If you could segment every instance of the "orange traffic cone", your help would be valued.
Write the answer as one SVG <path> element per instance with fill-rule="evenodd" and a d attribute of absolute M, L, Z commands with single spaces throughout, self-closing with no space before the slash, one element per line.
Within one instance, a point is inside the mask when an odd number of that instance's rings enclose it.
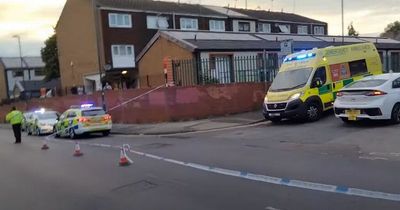
<path fill-rule="evenodd" d="M 78 142 L 76 142 L 75 147 L 74 153 L 73 156 L 78 157 L 83 155 L 83 154 L 80 149 L 80 146 Z"/>
<path fill-rule="evenodd" d="M 120 156 L 119 165 L 120 166 L 127 166 L 131 165 L 132 161 L 128 158 L 124 149 L 125 148 L 121 148 Z"/>
<path fill-rule="evenodd" d="M 43 150 L 48 150 L 49 148 L 46 141 L 43 141 L 43 144 L 41 148 Z"/>

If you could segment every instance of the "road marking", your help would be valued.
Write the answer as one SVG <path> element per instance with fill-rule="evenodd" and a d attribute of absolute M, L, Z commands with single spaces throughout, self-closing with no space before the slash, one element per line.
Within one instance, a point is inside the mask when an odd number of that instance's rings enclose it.
<path fill-rule="evenodd" d="M 335 193 L 345 195 L 362 197 L 375 199 L 379 199 L 400 202 L 400 194 L 389 193 L 348 187 L 346 186 L 338 186 L 334 185 L 311 182 L 291 179 L 287 178 L 282 178 L 269 176 L 260 174 L 256 174 L 245 171 L 241 171 L 221 168 L 210 166 L 194 163 L 186 162 L 168 158 L 163 157 L 130 149 L 129 152 L 141 156 L 174 164 L 188 167 L 217 174 L 225 175 L 249 180 L 272 184 L 298 188 L 311 190 L 324 192 Z M 114 146 L 105 144 L 89 143 L 81 143 L 90 146 L 106 148 L 120 149 L 120 146 Z"/>

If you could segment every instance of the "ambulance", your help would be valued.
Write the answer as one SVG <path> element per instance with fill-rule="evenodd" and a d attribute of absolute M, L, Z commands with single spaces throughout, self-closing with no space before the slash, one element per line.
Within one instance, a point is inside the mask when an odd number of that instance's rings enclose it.
<path fill-rule="evenodd" d="M 377 49 L 373 43 L 362 43 L 360 44 L 348 45 L 309 50 L 296 53 L 286 56 L 278 72 L 265 97 L 263 107 L 263 114 L 266 119 L 276 123 L 284 119 L 299 119 L 309 121 L 316 121 L 320 119 L 323 112 L 333 108 L 333 103 L 339 90 L 348 84 L 367 76 L 373 75 L 382 74 L 382 64 Z"/>

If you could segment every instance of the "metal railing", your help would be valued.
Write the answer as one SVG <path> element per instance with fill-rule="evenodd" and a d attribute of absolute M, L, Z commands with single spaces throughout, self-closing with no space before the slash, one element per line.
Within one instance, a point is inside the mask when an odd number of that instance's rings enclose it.
<path fill-rule="evenodd" d="M 241 57 L 225 55 L 223 56 L 215 56 L 205 59 L 197 59 L 175 60 L 172 61 L 174 83 L 178 86 L 190 86 L 195 85 L 218 84 L 240 83 L 257 82 L 269 82 L 273 80 L 278 70 L 278 61 L 276 56 L 245 56 Z"/>

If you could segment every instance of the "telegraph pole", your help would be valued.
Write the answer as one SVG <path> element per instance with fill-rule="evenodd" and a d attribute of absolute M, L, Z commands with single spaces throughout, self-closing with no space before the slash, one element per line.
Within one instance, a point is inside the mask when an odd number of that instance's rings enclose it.
<path fill-rule="evenodd" d="M 341 6 L 342 20 L 342 46 L 344 43 L 344 0 L 341 0 Z"/>

